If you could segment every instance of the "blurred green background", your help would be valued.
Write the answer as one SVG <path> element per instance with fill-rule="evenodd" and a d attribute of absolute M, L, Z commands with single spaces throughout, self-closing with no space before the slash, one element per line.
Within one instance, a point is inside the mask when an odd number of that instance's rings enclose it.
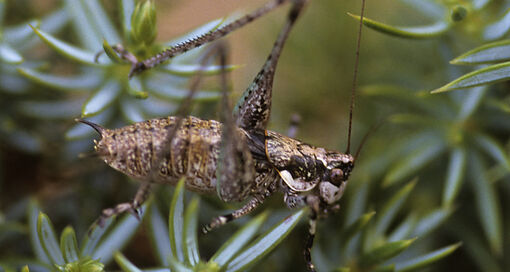
<path fill-rule="evenodd" d="M 448 23 L 441 32 L 409 30 L 398 38 L 391 26 L 374 31 L 367 26 L 363 29 L 357 94 L 353 125 L 353 150 L 357 149 L 366 133 L 381 122 L 381 127 L 371 133 L 356 164 L 339 213 L 320 222 L 315 246 L 312 255 L 319 271 L 411 271 L 406 262 L 443 247 L 463 243 L 452 254 L 426 268 L 430 271 L 509 271 L 510 230 L 509 201 L 509 125 L 510 101 L 505 65 L 510 57 L 497 54 L 485 63 L 503 63 L 494 73 L 479 75 L 478 82 L 493 77 L 480 87 L 435 94 L 429 92 L 469 72 L 483 67 L 484 63 L 468 66 L 449 64 L 451 60 L 471 49 L 507 38 L 509 1 L 427 0 L 367 0 L 366 16 L 377 21 L 399 26 L 423 26 L 439 21 Z M 102 66 L 74 59 L 53 48 L 32 30 L 26 23 L 91 54 L 103 50 L 103 37 L 111 45 L 119 42 L 149 56 L 165 47 L 165 43 L 215 19 L 245 14 L 264 4 L 266 0 L 178 1 L 155 1 L 157 41 L 138 41 L 124 31 L 121 1 L 60 1 L 0 0 L 3 10 L 0 22 L 0 43 L 18 51 L 24 61 L 4 57 L 0 61 L 0 263 L 6 271 L 38 258 L 30 242 L 30 222 L 25 215 L 36 199 L 39 208 L 49 216 L 58 233 L 69 224 L 82 236 L 104 208 L 130 200 L 134 195 L 138 184 L 93 158 L 78 159 L 78 153 L 92 150 L 93 131 L 76 125 L 73 119 L 84 115 L 90 101 L 107 86 L 118 86 L 106 91 L 109 101 L 86 117 L 109 127 L 117 127 L 149 118 L 172 114 L 187 90 L 190 74 L 175 70 L 143 74 L 138 85 L 126 79 L 129 65 L 116 63 Z M 359 14 L 361 1 L 347 0 L 311 1 L 291 33 L 279 62 L 275 78 L 270 129 L 285 133 L 292 115 L 297 112 L 302 118 L 297 138 L 317 146 L 343 151 L 346 147 L 350 93 L 352 85 L 358 22 L 346 13 Z M 288 9 L 286 5 L 226 37 L 230 50 L 230 63 L 243 65 L 230 72 L 234 101 L 238 98 L 262 66 L 283 23 Z M 307 225 L 303 219 L 285 240 L 261 262 L 255 264 L 253 271 L 304 271 L 302 252 Z M 121 251 L 135 265 L 142 268 L 159 266 L 155 250 L 151 248 L 149 227 L 143 225 Z M 217 79 L 209 76 L 192 110 L 195 116 L 217 119 Z M 206 261 L 247 218 L 199 238 L 201 256 Z M 374 265 L 363 265 L 372 251 L 391 242 L 417 238 L 403 253 L 391 255 Z M 214 196 L 204 196 L 199 213 L 199 226 L 236 205 L 222 203 Z M 256 211 L 272 210 L 265 229 L 291 213 L 284 206 L 281 195 L 275 195 Z M 79 24 L 80 8 L 99 25 L 107 16 L 112 28 L 120 29 L 117 40 L 93 25 L 88 33 L 86 20 Z M 155 202 L 166 215 L 173 188 L 161 185 L 155 194 Z M 349 237 L 345 231 L 354 221 L 374 211 Z M 174 64 L 195 64 L 198 54 L 190 53 Z M 118 263 L 106 263 L 106 271 L 121 269 Z M 491 27 L 502 34 L 495 37 L 487 34 Z M 57 76 L 47 82 L 41 74 Z M 91 2 L 105 9 L 102 15 Z M 24 30 L 26 37 L 15 40 Z M 104 53 L 99 61 L 109 61 Z"/>

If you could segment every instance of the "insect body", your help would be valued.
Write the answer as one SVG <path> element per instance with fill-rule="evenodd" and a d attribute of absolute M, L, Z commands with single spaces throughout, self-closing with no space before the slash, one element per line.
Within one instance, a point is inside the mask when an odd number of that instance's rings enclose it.
<path fill-rule="evenodd" d="M 181 177 L 185 177 L 187 189 L 201 193 L 216 193 L 217 184 L 216 170 L 219 162 L 223 124 L 213 120 L 208 121 L 191 116 L 185 118 L 169 145 L 169 156 L 162 159 L 156 167 L 152 165 L 154 155 L 160 153 L 169 132 L 177 125 L 177 117 L 169 117 L 144 121 L 118 129 L 106 129 L 86 121 L 81 121 L 96 127 L 102 138 L 96 142 L 95 149 L 98 155 L 111 167 L 137 180 L 171 184 L 175 185 Z M 262 198 L 270 195 L 277 190 L 282 190 L 285 194 L 286 204 L 291 208 L 304 205 L 310 195 L 318 195 L 322 206 L 334 203 L 340 198 L 352 168 L 354 160 L 352 156 L 310 145 L 270 130 L 253 131 L 237 128 L 235 132 L 249 149 L 253 162 L 254 173 L 253 180 L 247 184 L 229 183 L 227 186 L 240 185 L 234 193 L 226 194 L 231 188 L 225 188 L 219 195 L 223 201 L 242 201 L 251 196 Z M 159 169 L 157 175 L 151 176 L 152 167 Z M 319 193 L 309 194 L 315 190 Z"/>
<path fill-rule="evenodd" d="M 285 25 L 281 31 L 265 64 L 236 105 L 232 114 L 224 90 L 222 110 L 222 122 L 202 120 L 195 117 L 169 117 L 144 121 L 117 129 L 107 129 L 85 120 L 77 120 L 93 127 L 102 136 L 95 146 L 96 153 L 110 166 L 142 182 L 133 202 L 119 204 L 114 209 L 104 209 L 102 219 L 125 211 L 135 212 L 146 198 L 152 184 L 157 183 L 176 184 L 180 178 L 185 177 L 187 189 L 202 193 L 215 193 L 224 201 L 247 201 L 241 208 L 229 214 L 215 218 L 204 228 L 205 232 L 251 212 L 271 194 L 277 191 L 283 192 L 286 205 L 291 208 L 306 206 L 311 207 L 310 226 L 305 252 L 305 258 L 309 270 L 314 271 L 310 253 L 315 231 L 316 219 L 338 209 L 338 201 L 342 195 L 356 159 L 351 155 L 313 146 L 287 136 L 266 129 L 270 116 L 273 79 L 278 59 L 291 29 L 306 3 L 306 0 L 294 0 Z M 218 38 L 225 35 L 228 25 L 213 32 L 188 42 L 191 48 L 198 46 L 208 37 Z M 157 56 L 152 59 L 133 64 L 132 73 L 137 73 L 164 61 Z M 259 10 L 232 23 L 237 28 L 262 14 Z M 274 0 L 261 9 L 265 11 L 281 4 L 285 0 Z M 221 66 L 226 67 L 225 55 L 221 54 Z M 189 48 L 186 44 L 174 48 Z M 225 73 L 223 73 L 223 81 L 225 87 Z"/>

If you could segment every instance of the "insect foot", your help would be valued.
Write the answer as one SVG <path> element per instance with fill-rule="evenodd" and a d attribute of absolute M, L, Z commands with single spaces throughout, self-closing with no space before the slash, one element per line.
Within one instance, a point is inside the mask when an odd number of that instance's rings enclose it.
<path fill-rule="evenodd" d="M 261 200 L 255 197 L 254 197 L 245 205 L 241 208 L 229 214 L 223 215 L 225 216 L 220 216 L 213 219 L 210 224 L 207 225 L 202 228 L 202 232 L 205 234 L 209 232 L 215 228 L 219 227 L 233 220 L 241 217 L 247 214 L 248 214 L 260 205 L 263 201 L 263 199 Z"/>
<path fill-rule="evenodd" d="M 113 208 L 103 209 L 101 216 L 97 219 L 97 223 L 100 227 L 104 227 L 105 225 L 106 220 L 111 217 L 121 214 L 125 212 L 129 212 L 138 220 L 140 220 L 140 213 L 138 205 L 132 202 L 127 202 L 118 204 Z"/>

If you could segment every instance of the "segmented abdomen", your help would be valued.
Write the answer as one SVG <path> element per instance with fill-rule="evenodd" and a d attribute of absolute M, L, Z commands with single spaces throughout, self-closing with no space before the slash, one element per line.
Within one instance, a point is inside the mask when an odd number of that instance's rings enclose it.
<path fill-rule="evenodd" d="M 190 116 L 183 119 L 170 144 L 168 143 L 169 133 L 175 129 L 178 119 L 173 116 L 164 118 L 149 120 L 121 128 L 106 131 L 96 148 L 100 154 L 101 144 L 106 147 L 110 156 L 102 155 L 106 163 L 118 170 L 138 180 L 150 180 L 154 182 L 175 184 L 182 177 L 186 177 L 186 187 L 191 190 L 206 193 L 216 191 L 216 166 L 220 150 L 221 132 L 221 123 L 213 120 L 203 120 Z M 159 162 L 159 166 L 152 171 L 152 162 Z M 167 146 L 167 150 L 161 149 Z M 156 157 L 161 154 L 161 158 Z"/>

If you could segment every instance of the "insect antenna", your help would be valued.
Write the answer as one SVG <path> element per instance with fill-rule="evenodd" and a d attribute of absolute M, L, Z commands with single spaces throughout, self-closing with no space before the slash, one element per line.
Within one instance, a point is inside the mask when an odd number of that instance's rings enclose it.
<path fill-rule="evenodd" d="M 386 120 L 385 119 L 381 121 L 379 121 L 376 125 L 372 125 L 362 139 L 360 144 L 356 152 L 354 157 L 354 161 L 356 161 L 359 156 L 364 145 L 370 136 L 372 136 L 374 132 L 378 130 L 380 127 Z"/>
<path fill-rule="evenodd" d="M 360 52 L 361 40 L 363 24 L 364 13 L 365 9 L 365 1 L 367 0 L 362 0 L 362 3 L 360 17 L 360 21 L 357 41 L 356 54 L 354 68 L 352 88 L 351 92 L 350 107 L 349 115 L 348 136 L 348 140 L 346 152 L 348 155 L 350 152 L 351 139 L 352 129 L 353 112 L 355 105 L 355 94 L 357 86 L 358 69 Z"/>

